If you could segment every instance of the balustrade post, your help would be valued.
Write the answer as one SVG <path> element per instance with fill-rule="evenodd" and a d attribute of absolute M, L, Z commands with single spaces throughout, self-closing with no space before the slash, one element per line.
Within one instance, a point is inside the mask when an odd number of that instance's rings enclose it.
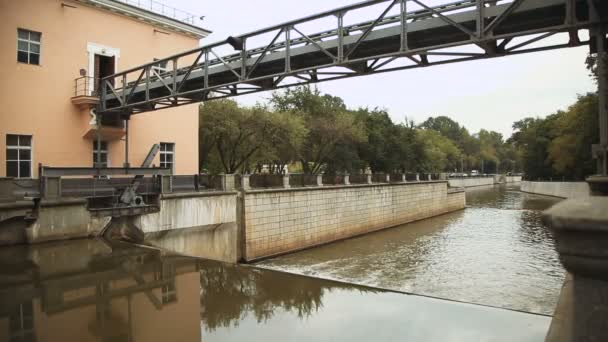
<path fill-rule="evenodd" d="M 286 173 L 282 175 L 282 183 L 284 188 L 291 188 L 290 182 L 290 178 L 288 173 Z"/>
<path fill-rule="evenodd" d="M 416 173 L 416 181 L 419 182 L 420 180 L 420 174 L 418 173 Z"/>
<path fill-rule="evenodd" d="M 245 174 L 241 176 L 241 188 L 244 190 L 249 190 L 251 189 L 250 182 L 250 176 L 249 174 Z"/>
<path fill-rule="evenodd" d="M 349 174 L 345 174 L 343 180 L 344 185 L 350 185 L 350 176 Z"/>
<path fill-rule="evenodd" d="M 235 175 L 233 174 L 223 174 L 222 176 L 221 174 L 221 179 L 222 189 L 220 190 L 227 191 L 234 191 L 235 189 L 235 178 L 234 180 Z"/>
<path fill-rule="evenodd" d="M 402 180 L 401 178 L 401 180 L 403 183 L 407 183 L 407 178 L 405 173 L 404 173 L 402 174 L 401 175 Z"/>
<path fill-rule="evenodd" d="M 388 183 L 390 183 L 390 174 L 387 173 L 385 177 L 385 181 Z"/>
<path fill-rule="evenodd" d="M 432 174 L 429 174 L 427 175 L 428 181 L 432 181 Z"/>
<path fill-rule="evenodd" d="M 173 193 L 172 175 L 162 175 L 159 177 L 160 183 L 160 190 L 161 194 Z"/>
<path fill-rule="evenodd" d="M 316 185 L 319 186 L 323 186 L 322 174 L 318 174 L 317 176 L 316 174 Z"/>

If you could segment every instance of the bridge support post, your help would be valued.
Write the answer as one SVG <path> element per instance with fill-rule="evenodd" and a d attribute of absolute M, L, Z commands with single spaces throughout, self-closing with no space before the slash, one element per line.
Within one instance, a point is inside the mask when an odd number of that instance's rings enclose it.
<path fill-rule="evenodd" d="M 589 184 L 592 194 L 608 196 L 608 48 L 606 40 L 607 28 L 601 24 L 592 29 L 592 39 L 594 40 L 597 54 L 597 73 L 599 112 L 599 144 L 594 145 L 592 149 L 594 157 L 597 158 L 597 175 L 589 177 L 587 181 Z"/>
<path fill-rule="evenodd" d="M 550 226 L 553 231 L 561 262 L 569 273 L 562 289 L 559 301 L 546 340 L 548 342 L 561 341 L 566 342 L 573 341 L 608 341 L 608 282 L 608 211 L 608 196 L 589 196 L 591 197 L 566 200 L 556 205 L 543 214 L 543 221 Z"/>
<path fill-rule="evenodd" d="M 344 176 L 343 181 L 344 185 L 350 185 L 350 176 L 347 172 Z"/>

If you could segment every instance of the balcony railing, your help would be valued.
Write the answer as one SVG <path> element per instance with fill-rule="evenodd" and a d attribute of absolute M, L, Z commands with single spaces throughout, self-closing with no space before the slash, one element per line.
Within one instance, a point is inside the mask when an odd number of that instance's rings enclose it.
<path fill-rule="evenodd" d="M 95 86 L 98 82 L 96 81 L 99 79 L 89 76 L 83 76 L 75 79 L 74 92 L 74 97 L 85 96 L 98 97 L 98 92 Z"/>
<path fill-rule="evenodd" d="M 113 0 L 125 4 L 143 9 L 190 25 L 196 26 L 200 26 L 202 22 L 201 17 L 196 15 L 176 8 L 154 0 Z"/>

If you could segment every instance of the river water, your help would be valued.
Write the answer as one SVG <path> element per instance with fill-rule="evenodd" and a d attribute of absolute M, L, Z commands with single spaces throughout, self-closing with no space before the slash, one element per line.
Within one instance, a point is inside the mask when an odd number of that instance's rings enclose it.
<path fill-rule="evenodd" d="M 252 266 L 227 264 L 184 255 L 184 251 L 132 245 L 93 239 L 0 248 L 0 341 L 147 341 L 225 342 L 230 341 L 493 341 L 543 341 L 551 321 L 551 317 L 452 301 L 458 300 L 538 312 L 552 313 L 564 273 L 555 256 L 549 234 L 539 221 L 539 211 L 551 204 L 550 200 L 521 194 L 510 187 L 468 193 L 470 207 L 464 211 L 294 254 Z M 355 284 L 368 284 L 451 299 L 443 300 Z M 284 270 L 349 281 L 343 282 L 289 273 Z"/>
<path fill-rule="evenodd" d="M 324 278 L 467 302 L 544 314 L 553 314 L 565 274 L 554 248 L 551 233 L 541 222 L 540 212 L 557 202 L 552 198 L 521 193 L 517 186 L 496 186 L 467 191 L 467 206 L 465 210 L 421 221 L 265 261 L 256 265 L 261 267 Z"/>

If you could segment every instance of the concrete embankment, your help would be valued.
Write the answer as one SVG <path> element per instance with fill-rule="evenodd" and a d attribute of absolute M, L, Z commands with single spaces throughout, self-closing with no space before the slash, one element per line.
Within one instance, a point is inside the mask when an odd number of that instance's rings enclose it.
<path fill-rule="evenodd" d="M 249 191 L 245 195 L 244 218 L 244 259 L 249 261 L 294 251 L 343 239 L 390 227 L 462 209 L 465 207 L 465 196 L 463 191 L 449 192 L 445 181 L 432 181 L 428 182 L 360 185 Z"/>
<path fill-rule="evenodd" d="M 18 203 L 0 208 L 0 243 L 16 244 L 101 236 L 137 242 L 143 241 L 157 246 L 186 251 L 212 259 L 233 262 L 241 260 L 249 261 L 295 251 L 458 210 L 465 208 L 465 195 L 461 189 L 449 189 L 446 181 L 408 182 L 352 184 L 254 190 L 178 193 L 163 193 L 158 200 L 158 210 L 145 213 L 125 213 L 118 215 L 91 210 L 86 199 L 61 199 L 25 205 Z"/>
<path fill-rule="evenodd" d="M 517 183 L 522 181 L 522 176 L 516 176 L 493 175 L 494 176 L 476 177 L 472 177 L 450 178 L 448 182 L 450 187 L 465 188 L 484 186 L 491 186 L 495 184 L 513 183 Z"/>
<path fill-rule="evenodd" d="M 588 197 L 590 192 L 589 185 L 585 182 L 552 182 L 530 181 L 523 181 L 521 184 L 521 192 L 564 198 L 579 198 Z"/>

